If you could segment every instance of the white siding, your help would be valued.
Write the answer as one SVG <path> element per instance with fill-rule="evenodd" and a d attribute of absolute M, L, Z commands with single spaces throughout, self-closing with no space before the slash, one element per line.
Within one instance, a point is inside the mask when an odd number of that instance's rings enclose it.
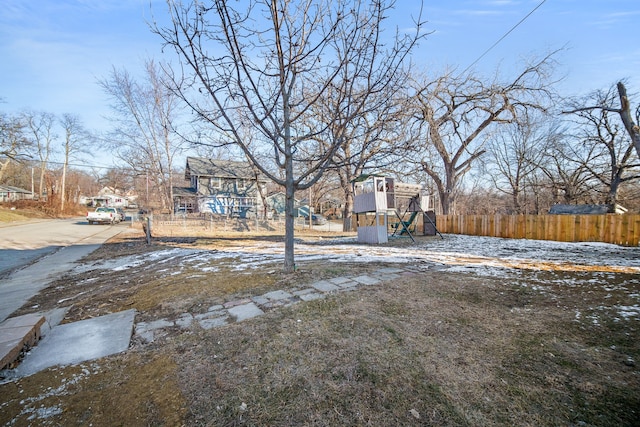
<path fill-rule="evenodd" d="M 372 192 L 356 195 L 354 199 L 354 206 L 353 213 L 376 212 L 383 212 L 387 210 L 387 205 L 386 194 L 383 192 Z"/>
<path fill-rule="evenodd" d="M 359 243 L 367 243 L 372 244 L 387 243 L 388 239 L 387 226 L 361 226 L 357 228 L 357 239 Z"/>

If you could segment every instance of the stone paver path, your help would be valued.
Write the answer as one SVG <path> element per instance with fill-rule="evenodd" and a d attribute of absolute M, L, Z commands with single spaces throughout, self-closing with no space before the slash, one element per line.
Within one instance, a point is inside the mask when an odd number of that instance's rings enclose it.
<path fill-rule="evenodd" d="M 209 329 L 254 318 L 263 314 L 269 310 L 290 306 L 294 304 L 325 298 L 327 295 L 355 290 L 360 287 L 376 285 L 396 279 L 406 274 L 416 274 L 411 269 L 406 268 L 382 268 L 370 274 L 351 277 L 345 276 L 322 280 L 290 290 L 277 290 L 249 298 L 229 301 L 223 304 L 211 306 L 205 313 L 196 314 L 184 313 L 174 320 L 161 319 L 150 322 L 140 322 L 135 325 L 135 335 L 146 342 L 153 342 L 157 337 L 162 336 L 165 329 L 173 327 L 184 329 L 189 328 L 195 321 L 204 329 Z"/>

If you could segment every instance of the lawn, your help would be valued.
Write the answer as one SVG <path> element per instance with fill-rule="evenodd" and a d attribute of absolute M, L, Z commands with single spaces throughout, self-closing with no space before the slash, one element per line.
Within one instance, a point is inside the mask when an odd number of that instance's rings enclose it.
<path fill-rule="evenodd" d="M 277 290 L 291 291 L 323 279 L 372 275 L 391 267 L 403 270 L 392 280 L 323 295 L 320 299 L 275 307 L 254 318 L 205 330 L 195 322 L 187 328 L 167 327 L 150 342 L 134 335 L 128 352 L 74 366 L 49 369 L 32 376 L 0 385 L 0 425 L 173 425 L 330 426 L 340 425 L 527 426 L 634 426 L 640 418 L 640 311 L 639 248 L 451 236 L 419 238 L 417 246 L 402 238 L 381 247 L 356 244 L 351 236 L 318 233 L 298 234 L 296 274 L 282 274 L 282 238 L 277 235 L 228 234 L 223 236 L 155 229 L 153 245 L 146 245 L 142 234 L 118 237 L 86 258 L 79 267 L 58 280 L 22 308 L 21 314 L 70 304 L 67 322 L 132 308 L 137 310 L 136 322 L 178 318 L 188 312 L 196 317 L 212 306 Z"/>

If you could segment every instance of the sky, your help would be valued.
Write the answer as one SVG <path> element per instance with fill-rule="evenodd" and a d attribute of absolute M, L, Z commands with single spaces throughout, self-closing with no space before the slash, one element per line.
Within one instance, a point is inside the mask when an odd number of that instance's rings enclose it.
<path fill-rule="evenodd" d="M 492 75 L 497 69 L 502 76 L 514 76 L 525 60 L 541 56 L 558 49 L 556 75 L 561 95 L 580 95 L 599 89 L 606 89 L 621 79 L 626 79 L 629 93 L 640 93 L 640 34 L 636 29 L 640 16 L 640 1 L 630 0 L 424 0 L 423 19 L 430 34 L 413 54 L 416 65 L 428 73 L 437 73 L 447 69 L 465 70 L 469 67 L 481 75 Z M 25 109 L 49 112 L 58 115 L 69 113 L 78 115 L 88 129 L 105 132 L 109 129 L 109 99 L 97 82 L 108 78 L 113 68 L 125 69 L 134 75 L 141 70 L 145 59 L 165 60 L 159 36 L 151 33 L 148 23 L 154 18 L 162 20 L 166 7 L 162 0 L 4 0 L 0 12 L 0 112 L 12 114 Z M 411 16 L 418 13 L 419 0 L 397 0 L 395 12 L 390 16 L 390 23 L 402 30 L 412 28 Z"/>

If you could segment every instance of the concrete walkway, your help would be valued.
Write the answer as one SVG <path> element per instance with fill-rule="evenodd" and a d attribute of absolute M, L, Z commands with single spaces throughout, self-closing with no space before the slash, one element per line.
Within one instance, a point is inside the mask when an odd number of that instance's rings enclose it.
<path fill-rule="evenodd" d="M 160 319 L 150 322 L 140 322 L 134 325 L 135 309 L 68 324 L 58 325 L 64 316 L 65 308 L 46 314 L 48 327 L 43 333 L 43 340 L 27 353 L 24 359 L 16 369 L 3 371 L 3 375 L 8 381 L 33 374 L 50 366 L 75 364 L 128 350 L 132 332 L 142 341 L 149 343 L 167 333 L 167 329 L 172 328 L 188 329 L 195 324 L 204 329 L 209 329 L 258 317 L 270 310 L 286 307 L 302 302 L 325 298 L 329 295 L 358 289 L 362 287 L 376 285 L 397 279 L 402 276 L 416 274 L 409 266 L 401 268 L 382 268 L 370 274 L 354 276 L 343 276 L 320 281 L 286 290 L 277 290 L 253 297 L 230 301 L 209 307 L 207 311 L 199 314 L 183 313 L 173 319 Z"/>
<path fill-rule="evenodd" d="M 59 325 L 67 309 L 59 309 L 53 312 L 43 314 L 47 319 L 42 335 L 43 339 L 27 353 L 21 363 L 13 370 L 3 371 L 3 376 L 8 380 L 30 375 L 48 367 L 58 365 L 74 364 L 124 351 L 128 348 L 133 332 L 142 342 L 151 342 L 165 334 L 167 328 L 187 329 L 195 323 L 205 330 L 254 318 L 274 309 L 308 301 L 324 298 L 328 295 L 352 290 L 393 280 L 405 274 L 414 274 L 409 267 L 397 268 L 383 268 L 369 275 L 345 276 L 324 280 L 286 290 L 275 290 L 254 297 L 229 301 L 223 304 L 211 306 L 206 312 L 195 314 L 186 312 L 172 319 L 161 319 L 150 322 L 140 322 L 134 325 L 135 311 L 131 310 L 68 324 Z M 77 261 L 99 247 L 104 239 L 102 235 L 102 241 L 64 247 L 29 266 L 15 272 L 0 284 L 0 323 L 21 307 L 34 295 L 56 278 L 72 268 Z"/>
<path fill-rule="evenodd" d="M 267 311 L 281 307 L 287 307 L 302 302 L 325 298 L 327 295 L 355 290 L 364 286 L 371 286 L 394 280 L 404 275 L 412 275 L 416 273 L 409 268 L 382 268 L 369 275 L 345 276 L 319 281 L 306 285 L 287 290 L 277 290 L 249 298 L 229 301 L 223 304 L 211 306 L 205 313 L 196 314 L 184 313 L 173 319 L 161 319 L 150 322 L 140 322 L 135 325 L 135 335 L 144 342 L 149 343 L 164 335 L 167 328 L 176 328 L 187 329 L 195 322 L 204 329 L 209 329 L 254 318 L 263 314 Z"/>
<path fill-rule="evenodd" d="M 111 227 L 82 240 L 82 244 L 72 245 L 53 249 L 53 253 L 49 253 L 30 265 L 15 271 L 7 277 L 0 280 L 0 355 L 1 367 L 13 362 L 23 349 L 32 347 L 41 337 L 45 337 L 34 349 L 33 354 L 45 355 L 44 361 L 31 357 L 26 357 L 14 374 L 18 376 L 30 375 L 40 369 L 62 363 L 73 363 L 73 360 L 65 360 L 63 349 L 84 357 L 90 347 L 94 353 L 99 346 L 107 352 L 113 351 L 126 336 L 126 349 L 130 340 L 134 314 L 130 314 L 130 322 L 128 334 L 125 325 L 116 325 L 116 331 L 122 335 L 120 340 L 114 339 L 114 334 L 105 336 L 108 341 L 114 341 L 113 345 L 109 342 L 97 344 L 96 340 L 87 339 L 91 334 L 91 329 L 85 327 L 78 335 L 78 340 L 61 340 L 60 335 L 56 338 L 49 338 L 45 335 L 54 329 L 59 334 L 58 325 L 62 320 L 67 309 L 60 309 L 44 314 L 40 313 L 10 319 L 9 316 L 24 305 L 35 295 L 64 273 L 73 268 L 76 262 L 96 249 L 109 238 L 123 231 L 122 229 Z M 110 330 L 109 319 L 95 321 L 94 329 Z M 51 347 L 47 342 L 61 342 L 63 347 Z M 68 326 L 67 333 L 73 334 L 76 329 Z"/>
<path fill-rule="evenodd" d="M 26 356 L 16 369 L 10 373 L 9 378 L 18 378 L 31 375 L 52 366 L 63 365 L 71 365 L 125 351 L 129 348 L 135 314 L 135 310 L 128 310 L 94 318 L 55 326 L 44 337 Z"/>

